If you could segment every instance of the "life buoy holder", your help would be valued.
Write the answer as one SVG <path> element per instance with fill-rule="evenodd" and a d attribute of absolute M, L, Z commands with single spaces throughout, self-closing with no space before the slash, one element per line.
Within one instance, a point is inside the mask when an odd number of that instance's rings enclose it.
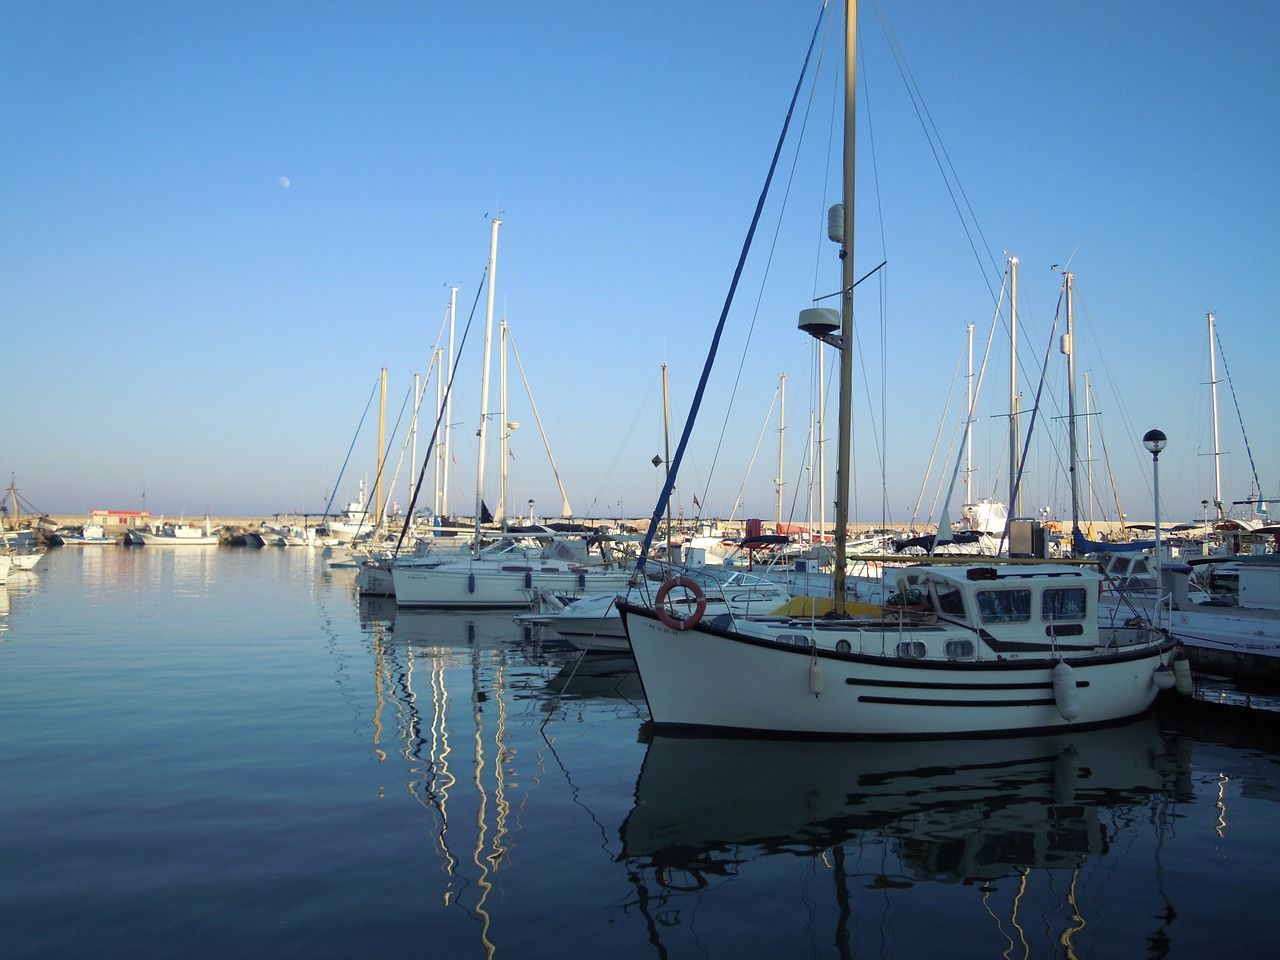
<path fill-rule="evenodd" d="M 696 582 L 686 577 L 675 577 L 664 582 L 657 592 L 654 603 L 656 613 L 660 621 L 673 629 L 681 631 L 689 629 L 698 623 L 705 612 L 707 604 L 704 592 Z M 684 619 L 674 616 L 664 603 L 669 593 L 676 588 L 683 588 L 691 594 L 695 602 L 693 611 Z"/>

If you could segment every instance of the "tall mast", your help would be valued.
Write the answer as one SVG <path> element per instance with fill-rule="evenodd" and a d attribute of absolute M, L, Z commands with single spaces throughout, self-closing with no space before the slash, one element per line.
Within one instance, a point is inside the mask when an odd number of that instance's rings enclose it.
<path fill-rule="evenodd" d="M 777 478 L 775 482 L 777 504 L 776 509 L 777 515 L 776 522 L 781 525 L 783 517 L 784 452 L 785 422 L 785 392 L 786 374 L 781 374 L 779 388 L 780 396 L 778 433 L 779 433 Z"/>
<path fill-rule="evenodd" d="M 1069 471 L 1071 496 L 1072 542 L 1074 547 L 1079 527 L 1077 480 L 1077 455 L 1075 405 L 1075 368 L 1073 336 L 1074 332 L 1073 315 L 1073 275 L 1068 271 L 1064 276 L 1064 283 L 1067 331 L 1062 340 L 1062 351 L 1068 357 L 1068 419 L 1069 441 Z"/>
<path fill-rule="evenodd" d="M 968 353 L 968 364 L 966 396 L 966 440 L 965 444 L 966 454 L 965 485 L 966 502 L 972 504 L 974 501 L 971 480 L 973 470 L 972 466 L 973 384 L 973 340 L 974 326 L 971 322 L 966 325 Z"/>
<path fill-rule="evenodd" d="M 838 432 L 839 441 L 836 474 L 836 491 L 833 594 L 834 614 L 843 616 L 845 609 L 846 567 L 851 475 L 853 343 L 854 231 L 855 116 L 856 98 L 856 34 L 857 0 L 846 0 L 843 174 L 843 233 L 841 239 L 841 333 Z"/>
<path fill-rule="evenodd" d="M 1092 452 L 1091 425 L 1091 397 L 1090 376 L 1087 370 L 1084 375 L 1085 422 L 1086 426 L 1086 488 L 1089 506 L 1089 538 L 1092 539 L 1094 535 L 1094 498 L 1092 478 L 1092 465 L 1093 461 Z"/>
<path fill-rule="evenodd" d="M 385 436 L 386 377 L 388 372 L 384 366 L 381 370 L 380 383 L 380 408 L 377 465 L 376 499 L 375 516 L 375 528 L 379 526 L 383 519 L 383 479 Z"/>
<path fill-rule="evenodd" d="M 480 548 L 483 505 L 486 437 L 487 433 L 489 372 L 491 353 L 491 341 L 494 300 L 498 229 L 502 221 L 500 217 L 495 217 L 492 222 L 491 243 L 488 267 L 486 316 L 480 391 L 481 399 L 480 421 L 477 433 L 478 444 L 476 494 L 473 553 L 478 555 Z"/>
<path fill-rule="evenodd" d="M 1017 349 L 1018 316 L 1017 311 L 1017 275 L 1018 261 L 1016 257 L 1009 257 L 1008 262 L 1010 277 L 1010 308 L 1011 312 L 1010 335 L 1010 399 L 1009 492 L 1008 516 L 1013 517 L 1020 516 L 1018 485 L 1020 430 L 1019 413 Z"/>
<path fill-rule="evenodd" d="M 664 445 L 663 461 L 665 465 L 666 473 L 669 477 L 670 469 L 670 444 L 667 366 L 664 362 L 661 367 L 663 392 L 663 411 Z M 672 533 L 672 518 L 671 497 L 668 496 L 666 506 L 667 528 L 667 546 L 668 556 L 670 556 Z"/>
<path fill-rule="evenodd" d="M 452 391 L 448 389 L 452 379 L 454 359 L 454 339 L 458 286 L 452 286 L 450 293 L 448 350 L 445 365 L 445 378 L 446 392 L 444 402 L 444 419 L 443 442 L 441 450 L 443 462 L 442 475 L 440 481 L 440 513 L 447 517 L 449 513 L 448 495 L 449 483 L 449 470 L 452 452 L 451 447 L 451 436 L 452 428 L 451 421 Z"/>
<path fill-rule="evenodd" d="M 1221 493 L 1220 469 L 1219 430 L 1215 343 L 1215 320 L 1213 312 L 1207 314 L 1209 338 L 1210 378 L 1212 409 L 1214 483 L 1214 503 L 1218 519 L 1224 519 L 1225 513 Z"/>
<path fill-rule="evenodd" d="M 419 373 L 414 373 L 414 412 L 411 424 L 411 439 L 410 462 L 411 468 L 408 472 L 408 495 L 406 504 L 416 504 L 416 494 L 415 485 L 417 481 L 415 472 L 418 431 L 418 415 L 424 391 Z"/>
<path fill-rule="evenodd" d="M 507 343 L 508 331 L 506 319 L 501 319 L 500 324 L 500 349 L 499 353 L 500 383 L 499 423 L 500 429 L 500 477 L 499 496 L 495 518 L 501 529 L 507 530 L 507 510 L 506 505 L 507 489 L 508 449 L 511 426 L 507 419 Z"/>

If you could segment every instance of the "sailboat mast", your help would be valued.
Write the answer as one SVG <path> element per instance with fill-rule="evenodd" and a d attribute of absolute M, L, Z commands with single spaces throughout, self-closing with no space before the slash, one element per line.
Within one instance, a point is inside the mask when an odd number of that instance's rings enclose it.
<path fill-rule="evenodd" d="M 664 448 L 663 459 L 667 476 L 670 474 L 670 447 L 669 424 L 669 410 L 667 366 L 664 362 L 661 367 L 662 375 L 663 399 Z M 668 556 L 670 556 L 672 533 L 671 499 L 669 495 L 666 505 L 667 531 L 667 544 Z"/>
<path fill-rule="evenodd" d="M 1069 442 L 1069 471 L 1071 498 L 1072 540 L 1073 546 L 1078 538 L 1079 524 L 1077 479 L 1077 454 L 1075 402 L 1074 322 L 1073 317 L 1073 275 L 1069 272 L 1064 274 L 1064 282 L 1067 331 L 1062 340 L 1062 352 L 1066 354 L 1068 361 L 1068 420 Z"/>
<path fill-rule="evenodd" d="M 1008 263 L 1010 278 L 1010 392 L 1009 499 L 1008 510 L 1011 517 L 1020 516 L 1018 484 L 1020 431 L 1018 386 L 1017 343 L 1018 322 L 1017 303 L 1017 277 L 1018 259 L 1010 256 Z"/>
<path fill-rule="evenodd" d="M 478 554 L 480 549 L 483 506 L 486 437 L 487 433 L 489 372 L 491 355 L 491 342 L 495 284 L 498 230 L 502 221 L 498 216 L 492 220 L 491 244 L 488 268 L 488 281 L 485 328 L 480 389 L 481 400 L 480 421 L 477 433 L 478 445 L 476 495 L 473 553 Z"/>
<path fill-rule="evenodd" d="M 778 434 L 779 433 L 777 478 L 775 482 L 776 494 L 776 508 L 777 516 L 776 521 L 779 526 L 779 533 L 783 518 L 784 451 L 785 423 L 785 392 L 786 374 L 780 376 L 779 390 L 780 394 Z"/>
<path fill-rule="evenodd" d="M 501 529 L 506 530 L 507 526 L 506 500 L 507 496 L 508 448 L 511 426 L 507 419 L 507 344 L 508 330 L 507 323 L 504 318 L 500 323 L 500 348 L 499 352 L 500 386 L 499 420 L 500 432 L 500 477 L 499 496 L 495 518 Z"/>
<path fill-rule="evenodd" d="M 839 438 L 836 474 L 836 489 L 833 596 L 834 614 L 842 617 L 845 611 L 846 567 L 851 474 L 853 343 L 854 233 L 854 204 L 856 73 L 856 36 L 857 0 L 846 0 L 843 173 L 842 184 L 844 222 L 840 253 L 841 267 L 841 334 L 838 433 Z"/>
<path fill-rule="evenodd" d="M 452 380 L 455 348 L 454 341 L 458 286 L 452 286 L 450 292 L 448 352 L 445 363 L 445 380 L 446 390 L 444 402 L 444 417 L 443 442 L 441 450 L 443 463 L 442 474 L 440 480 L 440 506 L 439 513 L 447 517 L 449 513 L 448 495 L 449 483 L 449 470 L 452 453 L 451 444 L 452 422 L 451 412 L 452 402 L 452 391 L 447 388 Z"/>
<path fill-rule="evenodd" d="M 380 525 L 383 519 L 383 501 L 382 497 L 385 438 L 386 375 L 388 374 L 384 366 L 381 370 L 380 383 L 380 407 L 378 445 L 375 520 L 375 528 Z"/>
<path fill-rule="evenodd" d="M 1219 425 L 1216 367 L 1215 336 L 1215 315 L 1211 312 L 1207 314 L 1209 338 L 1210 378 L 1212 413 L 1214 480 L 1214 503 L 1218 519 L 1223 519 L 1225 515 L 1221 493 L 1220 470 Z"/>
<path fill-rule="evenodd" d="M 965 485 L 966 501 L 971 504 L 974 502 L 971 479 L 973 470 L 972 465 L 973 384 L 973 343 L 974 323 L 966 324 L 968 355 L 966 389 L 966 440 L 965 444 L 966 454 Z"/>

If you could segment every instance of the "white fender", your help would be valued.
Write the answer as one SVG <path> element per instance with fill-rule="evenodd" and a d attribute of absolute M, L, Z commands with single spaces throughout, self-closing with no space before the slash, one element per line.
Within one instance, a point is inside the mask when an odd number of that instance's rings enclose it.
<path fill-rule="evenodd" d="M 818 699 L 822 694 L 824 689 L 824 675 L 820 664 L 816 660 L 811 663 L 809 671 L 809 687 L 812 694 Z"/>
<path fill-rule="evenodd" d="M 1168 665 L 1162 663 L 1158 665 L 1153 673 L 1152 680 L 1157 689 L 1162 690 L 1168 690 L 1173 688 L 1176 683 L 1174 672 Z"/>
<path fill-rule="evenodd" d="M 1064 661 L 1060 660 L 1052 670 L 1054 695 L 1058 711 L 1065 720 L 1072 721 L 1079 715 L 1080 710 L 1078 694 L 1072 668 Z"/>
<path fill-rule="evenodd" d="M 1189 661 L 1180 647 L 1175 653 L 1173 664 L 1173 670 L 1176 682 L 1176 689 L 1179 694 L 1190 696 L 1193 692 L 1193 686 Z"/>

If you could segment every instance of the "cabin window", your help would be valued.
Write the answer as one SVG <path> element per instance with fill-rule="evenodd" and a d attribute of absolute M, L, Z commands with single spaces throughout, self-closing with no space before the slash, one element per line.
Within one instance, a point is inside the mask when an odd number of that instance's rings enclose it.
<path fill-rule="evenodd" d="M 904 659 L 922 659 L 926 656 L 927 652 L 925 643 L 921 641 L 904 641 L 897 644 L 897 656 Z"/>
<path fill-rule="evenodd" d="M 945 646 L 945 654 L 948 659 L 965 659 L 974 657 L 974 644 L 972 640 L 966 639 L 959 639 L 957 640 L 947 640 Z"/>
<path fill-rule="evenodd" d="M 977 600 L 981 618 L 984 623 L 1016 623 L 1029 622 L 1031 615 L 1031 591 L 1027 589 L 1002 589 L 1000 590 L 981 590 L 977 592 Z"/>
<path fill-rule="evenodd" d="M 1081 587 L 1047 588 L 1042 593 L 1042 619 L 1046 621 L 1083 621 L 1086 615 L 1086 590 Z"/>
<path fill-rule="evenodd" d="M 935 588 L 940 612 L 953 616 L 963 618 L 965 613 L 962 591 L 955 586 L 942 584 L 938 584 Z"/>

